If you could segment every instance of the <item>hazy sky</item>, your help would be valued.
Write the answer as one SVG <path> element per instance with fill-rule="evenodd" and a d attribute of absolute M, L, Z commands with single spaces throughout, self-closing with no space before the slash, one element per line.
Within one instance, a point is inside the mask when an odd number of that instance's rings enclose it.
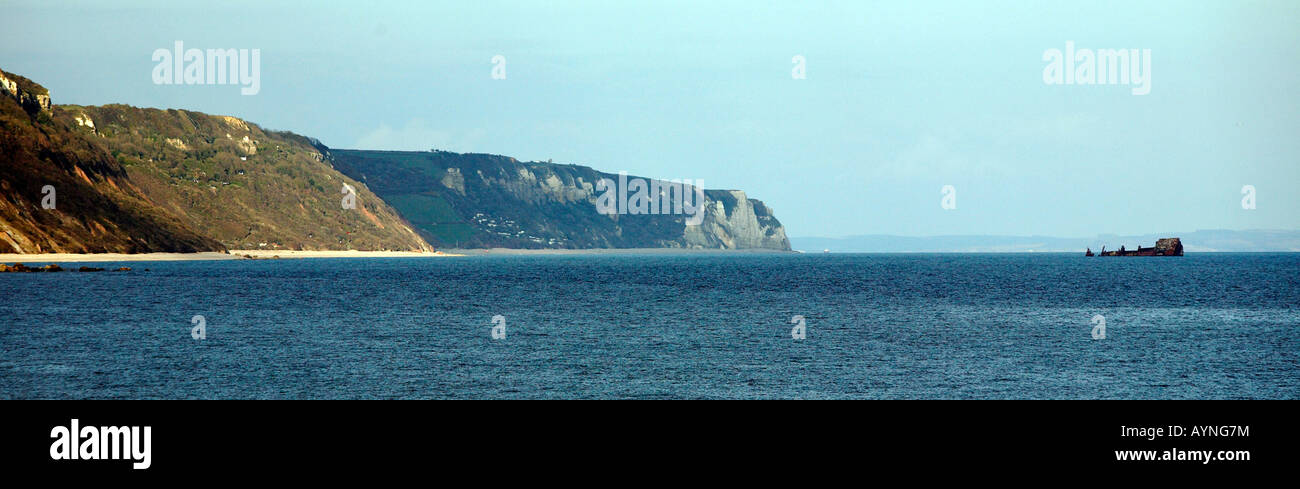
<path fill-rule="evenodd" d="M 1300 67 L 1300 2 L 1038 2 L 786 2 L 784 7 L 718 2 L 545 1 L 529 2 L 214 2 L 208 7 L 175 7 L 172 2 L 65 2 L 4 1 L 0 67 L 50 87 L 55 103 L 96 104 L 115 103 L 233 115 L 269 127 L 317 137 L 330 147 L 485 152 L 662 178 L 703 179 L 708 188 L 739 188 L 771 205 L 791 236 L 990 234 L 1092 236 L 1101 233 L 1141 234 L 1202 229 L 1300 228 Z M 260 48 L 261 93 L 244 97 L 236 86 L 154 85 L 152 53 L 179 40 L 188 48 Z M 1044 82 L 1044 50 L 1065 50 L 1069 40 L 1079 49 L 1150 49 L 1150 94 L 1133 96 L 1130 85 L 1049 85 Z M 1242 185 L 1256 187 L 1256 210 L 1242 210 Z M 943 185 L 956 188 L 956 210 L 941 209 Z M 506 80 L 492 79 L 494 55 L 505 56 Z M 806 79 L 792 79 L 795 55 L 805 57 Z"/>

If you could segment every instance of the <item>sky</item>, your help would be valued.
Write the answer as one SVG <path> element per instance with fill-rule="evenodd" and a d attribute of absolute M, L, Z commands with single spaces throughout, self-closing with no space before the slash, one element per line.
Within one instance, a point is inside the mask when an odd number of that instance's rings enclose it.
<path fill-rule="evenodd" d="M 1076 237 L 1217 229 L 1300 229 L 1300 66 L 1300 1 L 1110 2 L 885 1 L 807 2 L 644 2 L 622 1 L 217 2 L 178 6 L 171 1 L 81 2 L 6 0 L 0 39 L 0 67 L 49 87 L 54 103 L 178 108 L 239 117 L 266 127 L 316 137 L 330 147 L 491 153 L 659 178 L 702 180 L 707 188 L 739 189 L 771 206 L 790 236 L 907 235 L 1042 235 Z M 244 96 L 236 85 L 155 85 L 153 51 L 172 48 L 175 40 L 192 49 L 260 49 L 260 91 Z M 1132 85 L 1046 83 L 1045 51 L 1067 49 L 1067 41 L 1079 49 L 1150 49 L 1150 93 L 1135 96 Z M 1245 185 L 1253 186 L 1255 207 L 1243 210 Z"/>

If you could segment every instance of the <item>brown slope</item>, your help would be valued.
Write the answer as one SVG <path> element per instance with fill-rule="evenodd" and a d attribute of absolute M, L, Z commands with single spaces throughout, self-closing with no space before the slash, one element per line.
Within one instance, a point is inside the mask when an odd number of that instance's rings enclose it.
<path fill-rule="evenodd" d="M 98 141 L 82 137 L 66 122 L 53 118 L 47 90 L 26 78 L 0 71 L 0 252 L 32 253 L 49 252 L 110 252 L 131 253 L 161 251 L 216 251 L 224 249 L 221 244 L 198 233 L 177 218 L 152 206 L 141 192 L 131 186 L 126 171 Z M 54 209 L 45 209 L 41 206 L 46 185 L 54 188 Z"/>
<path fill-rule="evenodd" d="M 333 169 L 326 147 L 313 140 L 287 132 L 268 131 L 240 119 L 181 110 L 142 109 L 123 105 L 91 106 L 55 105 L 54 118 L 73 125 L 85 137 L 101 141 L 123 167 L 132 181 L 154 204 L 231 249 L 366 250 L 426 250 L 431 249 L 392 208 L 363 185 Z M 343 209 L 343 184 L 349 185 L 357 191 L 356 209 Z"/>

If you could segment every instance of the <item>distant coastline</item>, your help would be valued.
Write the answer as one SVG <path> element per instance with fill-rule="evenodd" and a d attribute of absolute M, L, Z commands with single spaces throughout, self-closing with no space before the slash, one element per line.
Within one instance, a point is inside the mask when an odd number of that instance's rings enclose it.
<path fill-rule="evenodd" d="M 1039 253 L 1063 252 L 1084 254 L 1085 249 L 1100 250 L 1104 246 L 1111 250 L 1124 246 L 1134 249 L 1140 245 L 1146 245 L 1164 237 L 1180 237 L 1187 253 L 1220 252 L 1300 252 L 1300 230 L 1199 230 L 1190 232 L 1164 232 L 1140 235 L 1126 235 L 1104 234 L 1089 238 L 1070 238 L 1047 236 L 948 235 L 934 236 L 859 235 L 835 238 L 815 237 L 790 237 L 793 249 L 811 253 L 826 250 L 843 253 Z"/>

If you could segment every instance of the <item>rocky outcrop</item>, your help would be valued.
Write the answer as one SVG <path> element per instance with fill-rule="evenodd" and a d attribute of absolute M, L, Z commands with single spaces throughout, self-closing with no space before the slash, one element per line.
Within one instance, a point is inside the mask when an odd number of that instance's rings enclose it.
<path fill-rule="evenodd" d="M 16 263 L 12 265 L 0 264 L 0 273 L 29 273 L 52 272 L 59 272 L 66 271 L 59 264 L 49 264 L 39 267 L 30 267 L 20 263 Z M 104 271 L 104 268 L 94 267 L 82 266 L 77 269 L 78 272 L 97 272 Z M 132 270 L 130 267 L 119 267 L 113 271 L 128 272 Z"/>
<path fill-rule="evenodd" d="M 64 270 L 63 268 L 56 264 L 50 264 L 40 267 L 29 267 L 21 263 L 16 263 L 12 265 L 0 264 L 0 273 L 28 273 L 51 272 L 60 272 Z"/>
<path fill-rule="evenodd" d="M 50 96 L 47 89 L 24 77 L 0 71 L 0 92 L 14 99 L 28 114 L 35 114 L 43 111 L 48 112 L 51 108 Z"/>
<path fill-rule="evenodd" d="M 603 178 L 619 182 L 620 175 L 605 173 L 582 166 L 520 161 L 510 157 L 481 154 L 461 154 L 442 151 L 418 152 L 340 150 L 328 150 L 336 169 L 364 183 L 395 207 L 427 241 L 442 246 L 528 248 L 624 248 L 791 249 L 783 227 L 767 206 L 738 190 L 704 190 L 703 216 L 698 219 L 679 213 L 630 214 L 624 213 L 603 214 L 597 210 L 597 200 L 603 192 L 596 186 Z"/>
<path fill-rule="evenodd" d="M 789 241 L 782 226 L 775 218 L 771 210 L 760 201 L 748 199 L 744 191 L 735 190 L 731 191 L 706 191 L 707 203 L 704 221 L 699 225 L 685 227 L 684 241 L 687 247 L 698 248 L 746 249 L 758 248 L 786 250 L 790 249 Z"/>
<path fill-rule="evenodd" d="M 444 186 L 463 195 L 465 194 L 464 178 L 458 168 L 451 167 L 447 169 L 441 181 Z"/>

